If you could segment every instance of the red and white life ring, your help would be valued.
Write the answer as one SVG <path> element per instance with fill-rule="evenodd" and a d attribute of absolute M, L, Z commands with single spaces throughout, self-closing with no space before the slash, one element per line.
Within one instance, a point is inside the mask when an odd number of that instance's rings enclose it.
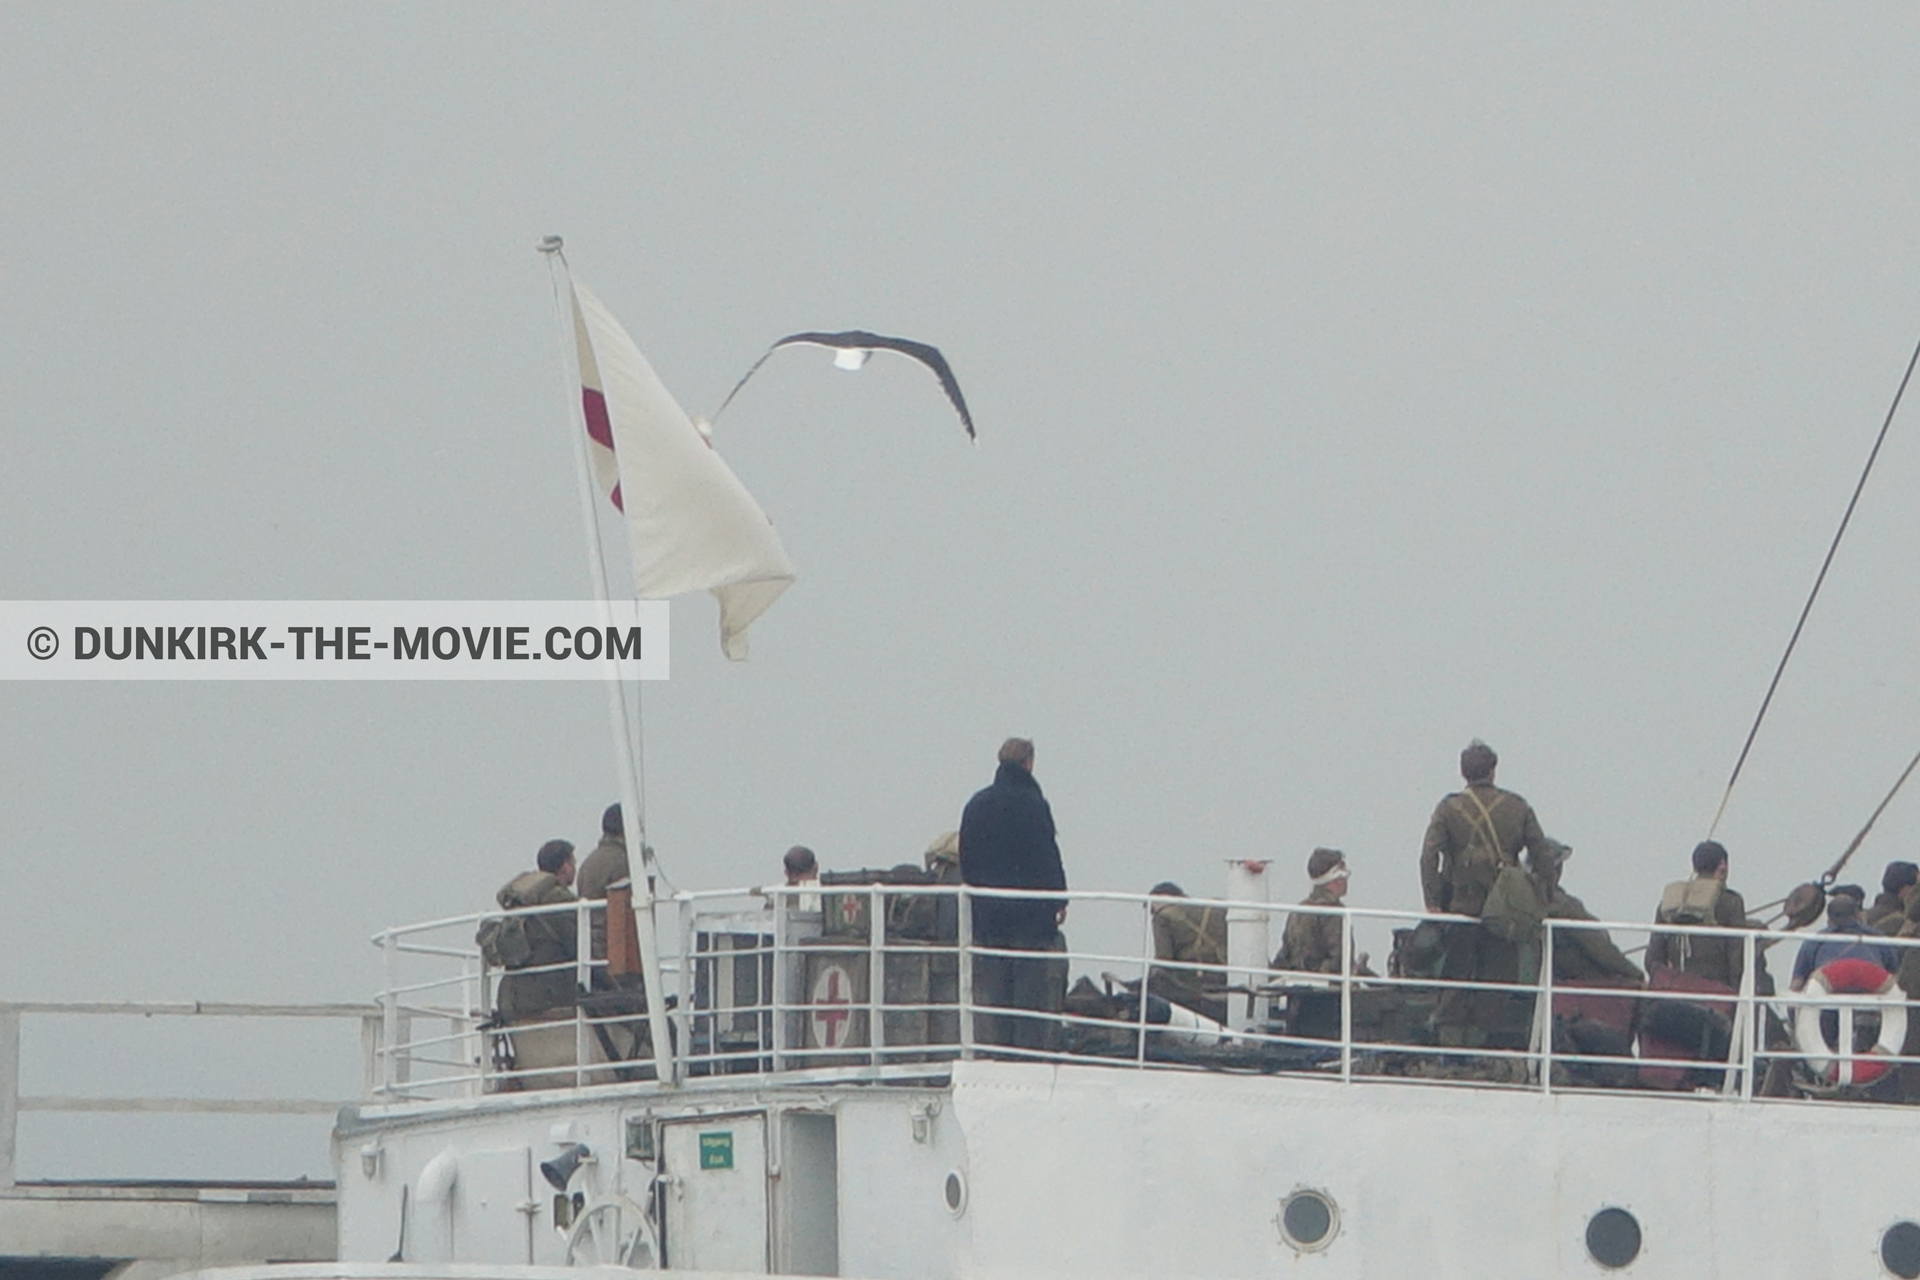
<path fill-rule="evenodd" d="M 1794 1041 L 1810 1069 L 1828 1084 L 1868 1085 L 1886 1075 L 1892 1064 L 1881 1059 L 1899 1056 L 1905 1041 L 1908 1015 L 1906 1001 L 1892 974 L 1880 966 L 1865 959 L 1843 957 L 1817 969 L 1810 977 L 1807 991 L 1816 995 L 1865 997 L 1839 1000 L 1829 1006 L 1801 1005 L 1794 1010 Z M 1821 1014 L 1827 1009 L 1846 1011 L 1862 1008 L 1878 1011 L 1881 1028 L 1876 1043 L 1861 1056 L 1835 1057 L 1850 1048 L 1851 1018 L 1841 1017 L 1840 1046 L 1828 1044 L 1821 1027 Z"/>

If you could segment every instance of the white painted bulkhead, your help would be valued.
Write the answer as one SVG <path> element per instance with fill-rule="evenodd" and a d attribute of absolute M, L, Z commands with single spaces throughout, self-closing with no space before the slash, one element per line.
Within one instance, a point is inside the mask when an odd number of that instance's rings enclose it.
<path fill-rule="evenodd" d="M 1412 1084 L 1343 1085 L 1337 1081 L 959 1063 L 953 1101 L 971 1156 L 972 1276 L 1486 1277 L 1601 1276 L 1700 1278 L 1883 1276 L 1877 1252 L 1882 1233 L 1895 1222 L 1920 1220 L 1920 1183 L 1891 1154 L 1889 1120 L 1906 1127 L 1908 1114 L 1844 1104 L 1723 1106 L 1704 1098 L 1531 1092 Z M 1283 1199 L 1298 1188 L 1322 1192 L 1337 1210 L 1336 1233 L 1323 1249 L 1303 1253 L 1283 1241 L 1277 1220 Z M 1638 1219 L 1644 1244 L 1633 1264 L 1611 1273 L 1588 1256 L 1588 1220 L 1609 1206 L 1626 1209 Z"/>
<path fill-rule="evenodd" d="M 948 1174 L 965 1181 L 964 1152 L 944 1089 L 869 1086 L 769 1089 L 707 1081 L 662 1094 L 642 1085 L 502 1095 L 464 1102 L 347 1110 L 335 1132 L 341 1259 L 382 1262 L 400 1253 L 406 1262 L 566 1263 L 570 1197 L 578 1195 L 581 1209 L 618 1196 L 644 1207 L 655 1196 L 667 1262 L 676 1269 L 885 1277 L 950 1274 L 961 1251 L 965 1225 L 945 1204 Z M 565 1205 L 539 1169 L 578 1143 L 592 1154 L 574 1171 Z"/>
<path fill-rule="evenodd" d="M 951 1086 L 852 1084 L 774 1089 L 708 1079 L 666 1093 L 647 1086 L 604 1087 L 391 1108 L 342 1117 L 339 1205 L 343 1260 L 384 1261 L 397 1250 L 401 1188 L 421 1182 L 432 1161 L 449 1157 L 458 1167 L 450 1187 L 410 1205 L 406 1261 L 560 1262 L 567 1256 L 552 1192 L 537 1167 L 577 1141 L 594 1153 L 570 1186 L 588 1200 L 618 1194 L 644 1205 L 660 1172 L 667 1263 L 876 1278 L 999 1277 L 1535 1277 L 1609 1274 L 1586 1251 L 1587 1223 L 1603 1208 L 1627 1209 L 1638 1221 L 1644 1244 L 1621 1276 L 1674 1278 L 1880 1276 L 1880 1235 L 1899 1220 L 1920 1220 L 1920 1182 L 1887 1160 L 1890 1126 L 1908 1113 L 1845 1105 L 1725 1105 L 1706 1098 L 1519 1090 L 976 1061 L 953 1063 Z M 1335 1214 L 1331 1238 L 1305 1251 L 1282 1238 L 1281 1202 L 1300 1189 L 1323 1194 Z M 701 1168 L 701 1138 L 729 1134 L 732 1168 Z"/>

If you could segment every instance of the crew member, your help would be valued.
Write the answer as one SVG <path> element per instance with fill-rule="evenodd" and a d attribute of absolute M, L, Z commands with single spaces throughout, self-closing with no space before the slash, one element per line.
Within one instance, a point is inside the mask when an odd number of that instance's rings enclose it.
<path fill-rule="evenodd" d="M 1342 969 L 1342 918 L 1339 914 L 1295 913 L 1290 914 L 1284 930 L 1281 949 L 1272 962 L 1275 969 L 1295 971 L 1337 973 Z M 1349 871 L 1341 851 L 1323 847 L 1314 850 L 1307 861 L 1307 872 L 1312 889 L 1302 906 L 1338 907 L 1342 905 L 1349 885 Z"/>
<path fill-rule="evenodd" d="M 524 972 L 546 966 L 568 965 L 577 959 L 576 920 L 572 913 L 550 912 L 516 918 L 501 923 L 524 937 L 523 961 L 511 963 L 499 983 L 497 1005 L 502 1019 L 528 1018 L 548 1010 L 573 1006 L 579 989 L 573 968 L 554 968 L 544 972 Z M 575 879 L 574 845 L 558 838 L 544 843 L 536 854 L 536 870 L 521 873 L 498 891 L 495 899 L 502 910 L 512 911 L 524 908 L 569 903 L 578 900 L 570 888 Z"/>
<path fill-rule="evenodd" d="M 1460 754 L 1460 769 L 1467 787 L 1440 800 L 1427 829 L 1420 860 L 1421 882 L 1427 910 L 1474 916 L 1477 923 L 1449 925 L 1439 976 L 1450 981 L 1514 982 L 1520 970 L 1518 945 L 1498 937 L 1477 922 L 1500 870 L 1518 866 L 1521 849 L 1540 857 L 1547 841 L 1532 807 L 1521 796 L 1494 786 L 1498 757 L 1492 748 L 1476 738 Z M 1454 990 L 1441 991 L 1434 1017 L 1436 1037 L 1443 1046 L 1482 1046 L 1506 1007 L 1506 997 L 1496 992 Z"/>
<path fill-rule="evenodd" d="M 923 865 L 937 884 L 957 884 L 962 883 L 959 867 L 959 831 L 944 832 L 930 844 L 923 854 Z"/>
<path fill-rule="evenodd" d="M 821 896 L 817 889 L 820 882 L 820 872 L 817 857 L 811 849 L 802 845 L 794 845 L 783 855 L 782 864 L 787 887 L 810 886 L 814 890 L 793 895 L 789 902 L 793 910 L 805 912 L 819 912 L 822 908 Z"/>
<path fill-rule="evenodd" d="M 1227 927 L 1225 909 L 1183 901 L 1187 896 L 1179 885 L 1169 881 L 1155 885 L 1149 895 L 1170 900 L 1152 905 L 1151 926 L 1155 959 L 1179 963 L 1153 967 L 1148 991 L 1223 1023 L 1226 1018 Z"/>
<path fill-rule="evenodd" d="M 622 806 L 614 802 L 603 811 L 600 840 L 581 865 L 578 880 L 578 890 L 581 898 L 604 902 L 610 885 L 630 878 L 628 854 L 624 839 Z M 606 955 L 606 913 L 602 907 L 591 912 L 592 955 L 595 960 L 604 960 Z M 598 981 L 603 970 L 596 968 L 595 975 Z"/>
<path fill-rule="evenodd" d="M 958 885 L 963 883 L 960 868 L 959 831 L 953 830 L 944 833 L 933 841 L 923 853 L 923 866 L 935 885 Z M 949 895 L 936 898 L 934 939 L 951 944 L 958 941 L 958 898 Z"/>
<path fill-rule="evenodd" d="M 1883 888 L 1865 915 L 1868 924 L 1889 935 L 1897 934 L 1905 925 L 1908 900 L 1916 883 L 1920 883 L 1920 866 L 1910 861 L 1894 861 L 1888 863 L 1883 876 Z"/>
<path fill-rule="evenodd" d="M 1693 878 L 1671 883 L 1665 888 L 1656 915 L 1656 923 L 1737 928 L 1749 927 L 1743 896 L 1727 886 L 1730 858 L 1724 845 L 1711 840 L 1698 843 L 1692 854 Z M 1655 932 L 1650 935 L 1645 957 L 1649 973 L 1668 967 L 1739 991 L 1744 971 L 1744 947 L 1741 939 Z"/>
<path fill-rule="evenodd" d="M 975 897 L 971 903 L 973 941 L 982 947 L 1040 953 L 1064 949 L 1059 928 L 1066 915 L 1066 900 L 1054 895 L 1067 887 L 1050 808 L 1033 773 L 1035 751 L 1031 740 L 1015 737 L 1000 746 L 995 780 L 968 800 L 960 825 L 960 866 L 964 883 L 974 887 L 1048 890 L 1054 894 L 1019 897 Z M 979 956 L 976 971 L 976 1000 L 986 1006 L 1054 1013 L 1063 1008 L 1066 968 L 1035 956 Z M 1018 1048 L 1051 1049 L 1058 1045 L 1059 1025 L 1055 1018 L 1026 1015 L 988 1015 L 982 1019 L 981 1039 Z"/>
<path fill-rule="evenodd" d="M 1828 925 L 1818 937 L 1803 942 L 1796 957 L 1790 989 L 1797 992 L 1802 990 L 1815 971 L 1836 960 L 1847 958 L 1865 959 L 1892 974 L 1898 974 L 1900 967 L 1898 949 L 1885 943 L 1883 935 L 1867 926 L 1860 918 L 1860 903 L 1850 895 L 1835 895 L 1828 900 L 1826 911 Z"/>
<path fill-rule="evenodd" d="M 1619 950 L 1608 931 L 1592 929 L 1564 929 L 1556 932 L 1553 951 L 1554 980 L 1581 983 L 1624 981 L 1640 986 L 1646 980 L 1643 972 Z M 1572 848 L 1549 837 L 1546 855 L 1528 855 L 1528 870 L 1536 882 L 1548 918 L 1598 922 L 1580 899 L 1563 889 L 1561 881 L 1566 864 L 1574 854 Z"/>

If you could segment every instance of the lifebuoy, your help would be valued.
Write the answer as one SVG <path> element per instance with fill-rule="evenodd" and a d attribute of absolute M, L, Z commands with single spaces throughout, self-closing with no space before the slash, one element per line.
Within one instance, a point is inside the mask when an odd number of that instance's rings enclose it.
<path fill-rule="evenodd" d="M 1826 1083 L 1844 1085 L 1870 1084 L 1884 1076 L 1892 1065 L 1883 1059 L 1899 1055 L 1905 1041 L 1908 1013 L 1904 995 L 1897 987 L 1894 976 L 1879 965 L 1864 959 L 1843 957 L 1817 969 L 1809 978 L 1808 991 L 1819 995 L 1867 997 L 1863 999 L 1842 999 L 1831 1005 L 1800 1005 L 1794 1012 L 1794 1041 L 1810 1069 Z M 1835 1057 L 1850 1048 L 1851 1019 L 1841 1017 L 1840 1045 L 1829 1045 L 1821 1028 L 1821 1014 L 1829 1009 L 1850 1011 L 1859 1008 L 1873 1009 L 1880 1014 L 1880 1031 L 1876 1043 L 1861 1056 Z"/>

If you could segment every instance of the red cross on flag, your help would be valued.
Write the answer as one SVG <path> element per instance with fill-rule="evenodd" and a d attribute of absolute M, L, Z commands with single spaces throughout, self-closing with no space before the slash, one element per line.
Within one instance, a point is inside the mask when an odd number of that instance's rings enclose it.
<path fill-rule="evenodd" d="M 794 569 L 771 522 L 664 385 L 621 326 L 588 289 L 574 281 L 571 292 L 584 421 L 596 483 L 623 516 L 628 531 L 636 596 L 657 600 L 694 590 L 710 590 L 719 601 L 722 647 L 729 660 L 747 657 L 747 628 L 795 578 Z"/>

